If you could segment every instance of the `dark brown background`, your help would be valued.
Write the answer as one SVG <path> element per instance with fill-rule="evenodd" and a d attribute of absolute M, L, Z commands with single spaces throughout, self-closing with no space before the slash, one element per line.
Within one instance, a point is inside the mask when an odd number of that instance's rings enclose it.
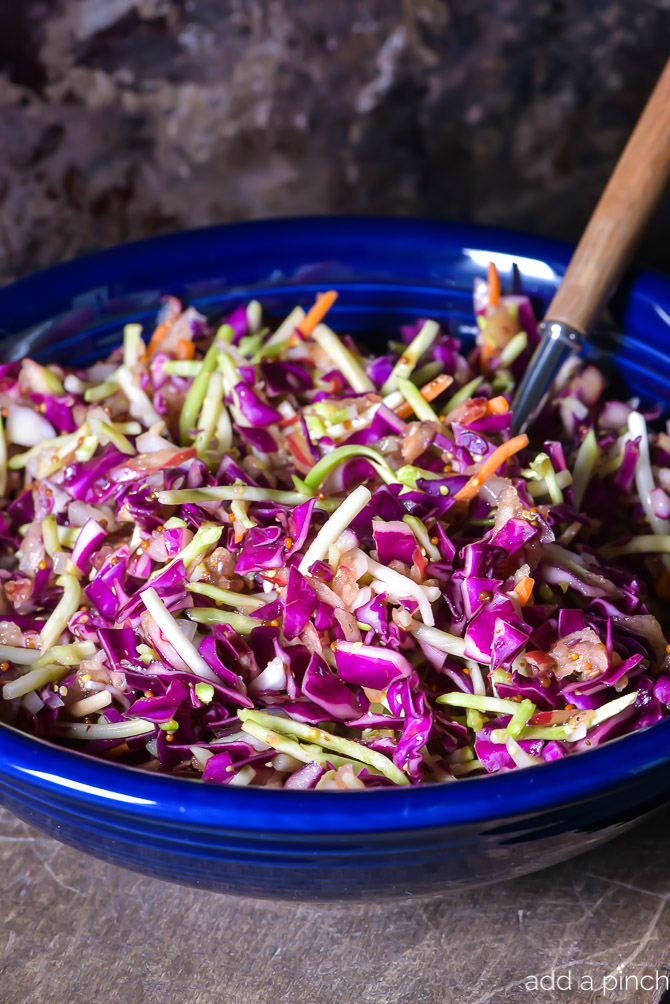
<path fill-rule="evenodd" d="M 0 282 L 70 256 L 120 241 L 209 222 L 294 213 L 343 212 L 419 214 L 505 225 L 565 238 L 577 238 L 670 48 L 669 0 L 226 0 L 0 0 L 0 235 Z M 670 228 L 670 206 L 666 203 L 643 249 L 643 259 L 664 268 Z"/>

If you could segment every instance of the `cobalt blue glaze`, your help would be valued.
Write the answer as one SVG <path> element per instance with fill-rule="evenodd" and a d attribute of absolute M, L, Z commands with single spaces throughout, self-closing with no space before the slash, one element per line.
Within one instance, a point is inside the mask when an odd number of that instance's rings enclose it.
<path fill-rule="evenodd" d="M 141 772 L 48 744 L 0 725 L 0 802 L 22 818 L 68 844 L 115 863 L 162 879 L 250 896 L 302 899 L 363 899 L 436 893 L 523 874 L 568 858 L 621 833 L 668 800 L 670 788 L 670 719 L 592 751 L 527 770 L 424 787 L 360 792 L 306 792 L 229 788 Z M 149 240 L 67 263 L 0 290 L 0 322 L 7 335 L 2 351 L 85 362 L 118 343 L 123 322 L 152 318 L 161 293 L 181 295 L 204 310 L 218 313 L 255 294 L 273 314 L 285 314 L 294 303 L 310 304 L 316 290 L 335 285 L 341 294 L 332 315 L 335 328 L 381 334 L 424 315 L 451 322 L 462 335 L 472 335 L 471 282 L 494 259 L 508 285 L 516 261 L 525 287 L 541 308 L 548 301 L 569 260 L 570 248 L 555 242 L 497 230 L 404 219 L 314 218 L 229 225 Z M 613 329 L 600 334 L 589 351 L 635 394 L 667 401 L 670 377 L 670 281 L 647 272 L 633 277 L 615 300 Z"/>

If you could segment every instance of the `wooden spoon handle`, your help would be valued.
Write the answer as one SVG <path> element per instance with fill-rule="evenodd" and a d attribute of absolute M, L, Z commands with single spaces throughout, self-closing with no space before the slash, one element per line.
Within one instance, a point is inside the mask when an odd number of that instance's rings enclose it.
<path fill-rule="evenodd" d="M 668 60 L 573 255 L 567 271 L 546 313 L 546 320 L 560 322 L 585 336 L 598 318 L 628 262 L 664 189 L 670 173 L 670 60 Z"/>

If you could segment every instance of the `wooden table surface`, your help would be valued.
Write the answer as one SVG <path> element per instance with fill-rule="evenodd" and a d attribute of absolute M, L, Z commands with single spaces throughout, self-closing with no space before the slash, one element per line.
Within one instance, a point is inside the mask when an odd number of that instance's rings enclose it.
<path fill-rule="evenodd" d="M 536 1002 L 650 1004 L 663 1000 L 670 967 L 670 809 L 608 845 L 565 864 L 522 879 L 429 900 L 413 900 L 365 906 L 292 904 L 238 899 L 154 881 L 82 855 L 46 837 L 0 809 L 0 873 L 2 877 L 0 948 L 0 1000 L 5 1004 L 54 1002 L 66 1004 L 168 1004 L 350 1004 L 528 1004 Z"/>

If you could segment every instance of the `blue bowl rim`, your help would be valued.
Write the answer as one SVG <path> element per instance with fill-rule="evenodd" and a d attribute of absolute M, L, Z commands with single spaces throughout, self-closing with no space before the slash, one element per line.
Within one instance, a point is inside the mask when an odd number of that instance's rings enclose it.
<path fill-rule="evenodd" d="M 109 815 L 130 815 L 194 830 L 218 830 L 270 838 L 282 834 L 295 837 L 326 838 L 337 835 L 409 833 L 426 828 L 490 824 L 585 801 L 595 796 L 612 795 L 641 773 L 670 766 L 670 718 L 584 753 L 521 770 L 430 785 L 358 792 L 292 791 L 224 787 L 190 779 L 165 776 L 99 760 L 79 751 L 64 749 L 0 722 L 0 784 L 7 792 L 29 792 L 48 801 L 74 802 Z M 572 248 L 568 244 L 509 230 L 412 218 L 339 216 L 279 218 L 207 227 L 132 242 L 56 265 L 0 290 L 0 305 L 9 319 L 46 284 L 57 287 L 64 306 L 81 285 L 78 275 L 82 267 L 91 276 L 125 275 L 153 249 L 182 254 L 207 237 L 232 238 L 238 233 L 273 235 L 290 225 L 294 239 L 297 234 L 309 238 L 324 232 L 324 226 L 345 235 L 351 226 L 363 226 L 380 237 L 390 230 L 397 236 L 400 230 L 415 240 L 439 235 L 452 244 L 550 261 L 559 273 L 567 266 Z M 660 297 L 670 304 L 670 280 L 656 272 L 633 272 L 627 284 L 627 296 Z M 60 312 L 55 305 L 46 316 Z"/>

